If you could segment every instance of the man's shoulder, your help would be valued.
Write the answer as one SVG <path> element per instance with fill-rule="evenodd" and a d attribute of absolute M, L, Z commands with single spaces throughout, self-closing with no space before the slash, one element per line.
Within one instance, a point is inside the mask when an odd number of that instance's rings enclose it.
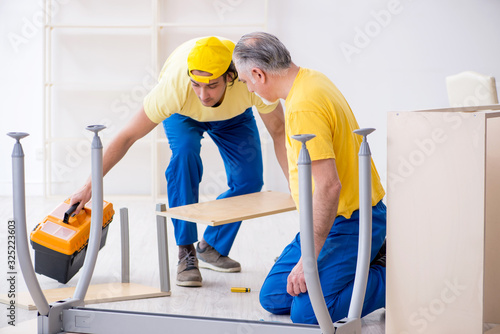
<path fill-rule="evenodd" d="M 311 88 L 329 86 L 331 85 L 334 86 L 333 82 L 329 79 L 327 75 L 317 70 L 306 68 L 301 68 L 299 79 L 299 83 L 301 83 L 304 88 Z"/>

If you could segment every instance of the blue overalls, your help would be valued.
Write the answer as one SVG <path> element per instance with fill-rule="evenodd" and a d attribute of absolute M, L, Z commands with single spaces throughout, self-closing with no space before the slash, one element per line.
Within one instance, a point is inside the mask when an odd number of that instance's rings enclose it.
<path fill-rule="evenodd" d="M 359 209 L 348 219 L 340 215 L 336 218 L 318 258 L 318 268 L 322 291 L 333 322 L 347 317 L 351 299 L 357 260 L 359 231 Z M 260 301 L 263 308 L 274 314 L 289 314 L 294 323 L 308 323 L 317 324 L 308 293 L 302 293 L 294 298 L 286 292 L 288 276 L 301 257 L 300 240 L 300 233 L 295 238 L 283 251 L 266 278 L 260 292 Z M 363 316 L 385 306 L 386 268 L 379 265 L 371 265 L 369 272 L 366 293 L 362 312 Z M 372 245 L 371 258 L 372 262 L 381 247 L 386 235 L 386 208 L 381 200 L 377 205 L 372 207 Z"/>
<path fill-rule="evenodd" d="M 263 184 L 263 168 L 261 148 L 259 134 L 252 108 L 248 108 L 245 112 L 228 120 L 209 122 L 200 122 L 179 114 L 173 114 L 162 122 L 164 127 L 172 153 L 171 159 L 165 173 L 167 181 L 167 188 L 169 207 L 173 207 L 196 203 L 199 199 L 199 185 L 202 179 L 203 167 L 200 155 L 201 147 L 201 140 L 205 131 L 216 144 L 223 160 L 229 189 L 216 198 L 219 199 L 261 191 Z M 214 227 L 208 226 L 205 231 L 203 238 L 223 256 L 228 255 L 242 221 Z M 174 232 L 177 245 L 189 245 L 195 243 L 198 239 L 196 223 L 176 219 L 172 219 L 174 227 Z"/>

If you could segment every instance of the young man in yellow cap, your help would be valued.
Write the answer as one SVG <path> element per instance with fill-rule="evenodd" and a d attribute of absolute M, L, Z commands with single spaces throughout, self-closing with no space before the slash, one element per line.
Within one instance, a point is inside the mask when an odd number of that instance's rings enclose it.
<path fill-rule="evenodd" d="M 313 220 L 315 248 L 322 290 L 333 322 L 347 316 L 352 293 L 357 257 L 359 227 L 358 164 L 358 153 L 361 141 L 360 137 L 352 132 L 359 126 L 347 102 L 335 85 L 323 73 L 299 67 L 293 63 L 286 47 L 273 35 L 258 32 L 244 35 L 236 45 L 233 56 L 241 81 L 246 83 L 250 92 L 256 92 L 269 101 L 285 99 L 286 141 L 290 186 L 294 200 L 298 205 L 298 177 L 297 160 L 301 144 L 290 136 L 300 134 L 316 134 L 307 144 L 312 162 L 311 167 L 314 184 L 313 205 Z M 307 291 L 300 248 L 300 232 L 295 239 L 285 248 L 268 275 L 260 291 L 260 302 L 265 309 L 276 314 L 290 314 L 293 322 L 304 323 L 317 323 Z M 372 161 L 372 257 L 363 311 L 365 315 L 385 305 L 385 260 L 386 208 L 382 201 L 385 193 Z"/>
<path fill-rule="evenodd" d="M 167 59 L 160 74 L 159 82 L 146 97 L 142 108 L 118 134 L 106 149 L 103 158 L 104 175 L 123 157 L 134 142 L 148 133 L 162 122 L 172 153 L 166 173 L 169 206 L 174 207 L 198 202 L 198 193 L 203 171 L 200 154 L 202 134 L 207 133 L 216 144 L 224 162 L 229 189 L 217 199 L 260 191 L 263 184 L 263 168 L 259 135 L 252 109 L 253 105 L 257 108 L 274 141 L 276 151 L 284 151 L 283 111 L 279 103 L 265 104 L 260 97 L 248 91 L 245 85 L 237 80 L 237 73 L 232 61 L 233 41 L 215 37 L 206 37 L 188 41 L 178 47 Z M 179 261 L 177 271 L 177 284 L 181 286 L 202 286 L 202 278 L 197 264 L 200 259 L 200 266 L 223 272 L 240 272 L 240 264 L 228 256 L 241 222 L 214 227 L 207 227 L 201 240 L 195 247 L 194 243 L 198 240 L 196 224 L 189 222 L 173 219 L 176 242 L 179 247 Z M 84 187 L 72 196 L 71 204 L 80 202 L 79 210 L 91 198 L 91 184 L 89 179 Z"/>

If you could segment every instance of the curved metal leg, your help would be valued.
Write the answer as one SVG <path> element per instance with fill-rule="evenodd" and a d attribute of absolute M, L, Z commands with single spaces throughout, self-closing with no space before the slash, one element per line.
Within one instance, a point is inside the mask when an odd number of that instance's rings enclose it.
<path fill-rule="evenodd" d="M 103 188 L 102 143 L 97 133 L 106 127 L 102 125 L 95 125 L 93 126 L 88 126 L 87 130 L 94 132 L 94 137 L 92 143 L 92 171 L 91 175 L 92 181 L 92 212 L 89 242 L 81 277 L 78 283 L 73 296 L 74 299 L 83 302 L 89 286 L 91 278 L 93 274 L 101 241 L 103 216 Z"/>
<path fill-rule="evenodd" d="M 364 137 L 360 147 L 359 154 L 359 212 L 360 216 L 359 223 L 359 231 L 358 254 L 357 265 L 352 297 L 348 315 L 348 318 L 361 318 L 362 311 L 368 278 L 371 250 L 372 226 L 372 208 L 371 199 L 372 195 L 371 188 L 371 154 L 369 146 L 367 142 L 367 135 L 376 130 L 369 128 L 356 130 L 353 132 Z"/>
<path fill-rule="evenodd" d="M 299 184 L 299 195 L 300 211 L 299 209 L 300 225 L 301 248 L 304 271 L 309 297 L 315 314 L 323 334 L 334 334 L 335 330 L 327 307 L 324 298 L 320 283 L 314 246 L 313 221 L 312 194 L 311 161 L 306 145 L 307 141 L 315 137 L 315 135 L 298 135 L 291 138 L 302 142 L 302 147 L 299 154 L 298 162 Z"/>
<path fill-rule="evenodd" d="M 24 154 L 20 140 L 30 134 L 17 132 L 11 132 L 7 134 L 16 140 L 12 155 L 13 181 L 13 203 L 16 238 L 16 247 L 18 251 L 18 257 L 21 270 L 30 294 L 40 314 L 46 316 L 49 312 L 49 305 L 41 289 L 33 267 L 29 250 L 27 238 L 26 216 L 25 205 L 25 191 L 24 168 Z"/>

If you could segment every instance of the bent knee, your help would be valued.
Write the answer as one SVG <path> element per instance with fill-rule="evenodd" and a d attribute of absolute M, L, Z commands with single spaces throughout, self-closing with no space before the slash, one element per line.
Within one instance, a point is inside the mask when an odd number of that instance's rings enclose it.
<path fill-rule="evenodd" d="M 282 315 L 286 314 L 290 314 L 290 302 L 288 299 L 286 294 L 273 293 L 272 291 L 268 291 L 263 287 L 259 295 L 259 300 L 262 307 L 267 311 L 273 314 Z"/>
<path fill-rule="evenodd" d="M 306 308 L 308 307 L 297 307 L 296 305 L 292 305 L 291 311 L 290 314 L 290 319 L 291 319 L 293 323 L 310 324 L 318 324 L 316 317 L 313 310 L 312 311 L 312 307 Z"/>
<path fill-rule="evenodd" d="M 263 186 L 263 182 L 261 178 L 260 180 L 257 178 L 255 179 L 245 183 L 245 188 L 248 193 L 260 192 Z"/>
<path fill-rule="evenodd" d="M 181 140 L 183 141 L 179 141 L 174 145 L 176 146 L 171 145 L 172 153 L 175 156 L 185 157 L 189 157 L 193 155 L 199 155 L 201 151 L 201 145 L 199 142 L 195 141 L 185 140 Z"/>
<path fill-rule="evenodd" d="M 318 324 L 312 305 L 309 298 L 309 294 L 301 294 L 298 296 L 294 297 L 290 313 L 290 317 L 293 323 L 312 324 Z"/>

